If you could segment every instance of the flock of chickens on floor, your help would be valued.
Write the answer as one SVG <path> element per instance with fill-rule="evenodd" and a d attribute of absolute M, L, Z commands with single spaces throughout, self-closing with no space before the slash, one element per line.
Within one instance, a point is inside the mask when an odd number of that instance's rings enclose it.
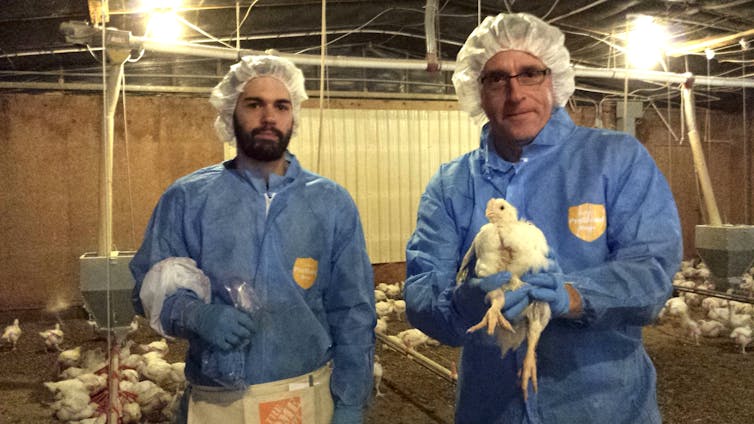
<path fill-rule="evenodd" d="M 65 350 L 60 349 L 65 335 L 58 322 L 55 327 L 39 333 L 47 349 L 60 351 L 57 361 L 59 381 L 43 383 L 55 398 L 50 405 L 54 416 L 61 421 L 70 423 L 91 424 L 105 423 L 111 410 L 109 395 L 108 373 L 117 381 L 120 407 L 117 411 L 121 423 L 157 422 L 170 421 L 185 386 L 184 362 L 169 363 L 164 359 L 169 349 L 165 339 L 146 344 L 137 345 L 129 339 L 122 347 L 117 347 L 119 365 L 116 371 L 110 373 L 110 362 L 106 353 L 99 348 L 82 352 L 81 347 Z M 659 315 L 659 321 L 675 320 L 686 335 L 698 345 L 701 337 L 729 337 L 746 354 L 746 347 L 752 343 L 752 329 L 754 325 L 754 305 L 681 291 L 679 295 L 668 300 Z M 403 282 L 393 284 L 379 283 L 375 289 L 377 321 L 375 331 L 412 350 L 424 345 L 440 345 L 416 328 L 410 328 L 393 335 L 388 334 L 388 320 L 404 320 L 406 304 L 402 298 Z M 709 270 L 702 261 L 682 261 L 681 270 L 673 277 L 674 286 L 715 290 L 709 280 Z M 17 318 L 5 328 L 0 341 L 14 350 L 22 332 Z M 754 293 L 754 267 L 741 277 L 740 289 Z M 380 387 L 383 369 L 375 354 L 374 374 L 376 395 L 383 396 Z M 704 312 L 706 318 L 696 320 L 691 317 Z"/>
<path fill-rule="evenodd" d="M 65 336 L 60 324 L 56 323 L 54 328 L 39 332 L 48 351 L 58 351 L 57 364 L 58 380 L 43 383 L 55 399 L 49 404 L 53 415 L 62 422 L 80 424 L 106 424 L 109 415 L 116 413 L 120 423 L 170 422 L 185 385 L 184 362 L 169 363 L 164 359 L 170 349 L 165 338 L 146 344 L 137 344 L 131 339 L 121 345 L 117 343 L 111 353 L 118 356 L 118 368 L 112 371 L 110 357 L 100 348 L 84 351 L 79 347 L 66 350 L 60 349 Z M 11 344 L 14 351 L 22 332 L 17 318 L 12 324 L 6 327 L 2 336 L 2 342 Z M 113 383 L 117 384 L 118 402 L 112 403 L 109 392 Z M 138 320 L 133 320 L 129 334 L 138 329 Z M 95 321 L 89 321 L 90 325 L 97 331 Z"/>
<path fill-rule="evenodd" d="M 441 343 L 431 338 L 416 328 L 410 328 L 393 335 L 388 334 L 388 322 L 394 319 L 400 321 L 404 321 L 406 305 L 402 298 L 403 286 L 403 281 L 391 284 L 385 283 L 379 283 L 375 289 L 375 306 L 378 319 L 375 328 L 375 332 L 389 338 L 395 343 L 403 346 L 410 351 L 424 345 L 436 346 Z M 383 368 L 380 360 L 379 355 L 375 355 L 373 372 L 374 378 L 374 387 L 376 391 L 376 396 L 383 396 L 381 390 L 381 381 L 383 373 Z"/>
<path fill-rule="evenodd" d="M 754 304 L 723 299 L 718 297 L 709 297 L 696 293 L 679 291 L 679 295 L 668 300 L 659 315 L 659 321 L 672 320 L 679 324 L 685 335 L 698 345 L 701 337 L 713 338 L 720 337 L 729 337 L 736 345 L 740 347 L 741 353 L 746 353 L 746 349 L 752 342 L 752 329 L 754 325 Z M 715 290 L 713 283 L 709 280 L 710 272 L 706 265 L 702 262 L 692 261 L 683 261 L 680 271 L 676 273 L 673 279 L 673 286 L 709 290 Z M 754 266 L 740 277 L 739 290 L 754 296 Z M 692 316 L 697 316 L 702 313 L 705 318 L 695 320 Z"/>

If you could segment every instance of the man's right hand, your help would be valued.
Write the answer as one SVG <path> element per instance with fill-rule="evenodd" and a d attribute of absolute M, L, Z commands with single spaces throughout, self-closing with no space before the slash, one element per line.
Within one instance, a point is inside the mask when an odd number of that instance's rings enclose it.
<path fill-rule="evenodd" d="M 223 350 L 230 350 L 241 346 L 248 341 L 255 330 L 254 322 L 248 314 L 229 305 L 215 304 L 200 304 L 193 310 L 186 326 L 198 335 L 205 341 Z"/>
<path fill-rule="evenodd" d="M 511 273 L 504 271 L 485 277 L 471 277 L 455 288 L 453 299 L 457 309 L 464 318 L 469 322 L 475 324 L 482 318 L 489 306 L 485 298 L 486 294 L 493 290 L 501 288 L 502 285 L 508 283 L 511 277 Z M 502 310 L 503 315 L 506 319 L 511 320 L 516 318 L 530 302 L 529 295 L 530 287 L 525 286 L 517 290 L 505 293 L 505 304 Z"/>

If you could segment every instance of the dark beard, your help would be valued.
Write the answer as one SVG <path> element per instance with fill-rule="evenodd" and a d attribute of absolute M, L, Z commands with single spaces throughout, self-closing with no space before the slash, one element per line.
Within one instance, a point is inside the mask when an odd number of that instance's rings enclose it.
<path fill-rule="evenodd" d="M 282 158 L 290 141 L 292 134 L 292 129 L 285 134 L 276 128 L 272 127 L 260 127 L 252 129 L 250 132 L 244 132 L 237 121 L 234 116 L 234 129 L 237 147 L 248 157 L 254 160 L 262 162 L 270 162 L 278 160 Z M 273 131 L 277 136 L 278 140 L 274 141 L 266 139 L 257 139 L 258 134 L 263 131 Z"/>

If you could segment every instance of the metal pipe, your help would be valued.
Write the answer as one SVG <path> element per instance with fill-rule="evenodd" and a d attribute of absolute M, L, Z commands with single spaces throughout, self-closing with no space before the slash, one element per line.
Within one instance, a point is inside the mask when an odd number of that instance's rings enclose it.
<path fill-rule="evenodd" d="M 438 8 L 438 0 L 427 0 L 426 2 L 424 23 L 426 43 L 426 70 L 430 72 L 436 72 L 440 70 L 438 59 L 439 58 L 437 46 L 436 27 L 436 23 Z"/>
<path fill-rule="evenodd" d="M 270 52 L 248 49 L 242 49 L 238 50 L 219 47 L 199 45 L 195 43 L 175 42 L 169 43 L 142 37 L 132 36 L 131 41 L 132 48 L 142 47 L 149 51 L 216 58 L 237 61 L 240 57 L 248 55 L 271 54 Z M 394 69 L 404 69 L 423 70 L 427 67 L 425 60 L 409 59 L 392 59 L 337 56 L 325 56 L 325 62 L 326 66 L 353 68 Z M 319 55 L 293 54 L 274 52 L 278 56 L 286 58 L 299 65 L 319 66 L 322 60 Z M 455 62 L 446 61 L 440 64 L 443 69 Z"/>
<path fill-rule="evenodd" d="M 112 246 L 112 194 L 114 130 L 115 112 L 117 107 L 123 72 L 123 62 L 107 66 L 107 78 L 105 90 L 106 114 L 106 122 L 100 161 L 100 223 L 98 233 L 98 255 L 109 257 Z"/>
<path fill-rule="evenodd" d="M 699 135 L 696 126 L 695 109 L 693 93 L 693 85 L 694 81 L 691 78 L 681 86 L 682 102 L 682 106 L 688 129 L 689 144 L 691 148 L 695 171 L 701 187 L 703 200 L 708 214 L 709 224 L 712 226 L 722 226 L 721 218 L 717 206 L 709 175 L 700 141 Z"/>
<path fill-rule="evenodd" d="M 627 77 L 632 80 L 650 81 L 683 84 L 693 77 L 696 83 L 712 86 L 733 87 L 741 87 L 754 88 L 754 79 L 732 78 L 699 76 L 688 73 L 678 73 L 644 70 L 617 68 L 592 68 L 574 64 L 573 68 L 577 77 L 601 78 L 622 80 Z"/>
<path fill-rule="evenodd" d="M 413 349 L 409 349 L 401 343 L 393 340 L 388 336 L 380 333 L 376 333 L 376 337 L 391 348 L 407 355 L 411 359 L 416 361 L 420 365 L 426 368 L 441 377 L 452 383 L 456 383 L 457 379 L 457 375 L 441 365 Z"/>
<path fill-rule="evenodd" d="M 238 60 L 241 56 L 253 54 L 264 54 L 265 52 L 256 50 L 244 49 L 240 50 L 198 45 L 194 43 L 176 42 L 169 43 L 138 36 L 131 36 L 131 48 L 137 48 L 142 47 L 148 50 L 159 52 L 210 57 L 232 60 Z M 691 73 L 677 73 L 615 68 L 609 69 L 584 67 L 580 65 L 574 65 L 573 68 L 577 77 L 605 78 L 622 80 L 626 79 L 676 83 L 684 83 L 691 77 Z M 425 70 L 426 61 L 410 59 L 397 59 L 369 58 L 338 56 L 327 56 L 325 60 L 328 66 L 337 67 L 349 67 L 383 69 L 396 69 Z M 754 88 L 754 79 L 695 76 L 696 82 L 710 86 L 743 87 Z M 294 54 L 277 53 L 280 57 L 285 57 L 297 64 L 315 66 L 320 64 L 321 59 L 319 55 Z M 455 61 L 441 61 L 441 69 L 447 71 L 455 71 Z"/>
<path fill-rule="evenodd" d="M 455 95 L 418 93 L 367 92 L 361 91 L 327 91 L 326 96 L 333 98 L 394 99 L 422 101 L 430 100 L 435 101 L 457 101 Z M 21 82 L 0 82 L 0 89 L 25 90 L 60 90 L 83 91 L 98 91 L 102 89 L 101 84 L 91 83 L 54 83 L 32 82 L 27 83 Z M 125 89 L 132 92 L 174 93 L 207 95 L 213 87 L 195 87 L 138 85 L 126 84 Z M 319 91 L 306 91 L 310 98 L 319 97 Z"/>
<path fill-rule="evenodd" d="M 719 291 L 696 288 L 685 287 L 677 285 L 673 285 L 674 289 L 680 291 L 698 294 L 710 297 L 714 297 L 729 300 L 746 303 L 754 304 L 754 298 L 745 296 L 728 293 L 724 293 Z"/>
<path fill-rule="evenodd" d="M 223 42 L 257 41 L 262 40 L 304 37 L 320 36 L 323 31 L 304 31 L 300 32 L 293 32 L 282 34 L 256 35 L 252 35 L 233 37 L 204 38 L 191 40 L 190 43 L 197 44 Z M 0 54 L 0 58 L 9 58 L 31 56 L 47 55 L 88 52 L 88 51 L 95 52 L 103 49 L 100 47 L 92 46 L 90 47 L 59 48 L 51 49 L 33 50 L 5 53 Z M 354 30 L 345 30 L 331 29 L 326 31 L 327 35 L 350 34 L 372 34 L 389 35 L 420 39 L 425 37 L 423 35 L 409 33 L 402 31 L 372 29 L 363 28 Z M 455 41 L 443 39 L 439 39 L 439 43 L 461 47 L 463 43 Z"/>

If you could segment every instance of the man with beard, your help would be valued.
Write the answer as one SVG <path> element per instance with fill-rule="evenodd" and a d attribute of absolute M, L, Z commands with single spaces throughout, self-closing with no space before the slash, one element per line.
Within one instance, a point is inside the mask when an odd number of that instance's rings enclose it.
<path fill-rule="evenodd" d="M 214 126 L 222 140 L 236 140 L 237 156 L 232 160 L 196 171 L 174 182 L 161 197 L 148 224 L 143 243 L 130 265 L 135 279 L 134 306 L 161 335 L 189 339 L 185 373 L 189 384 L 181 403 L 178 422 L 196 423 L 221 422 L 226 424 L 267 422 L 279 416 L 296 417 L 298 422 L 327 423 L 360 423 L 371 386 L 375 318 L 373 275 L 356 206 L 345 189 L 333 182 L 303 169 L 287 148 L 298 121 L 301 104 L 306 98 L 303 73 L 288 60 L 272 56 L 247 56 L 234 66 L 213 91 L 210 100 L 219 113 Z"/>

